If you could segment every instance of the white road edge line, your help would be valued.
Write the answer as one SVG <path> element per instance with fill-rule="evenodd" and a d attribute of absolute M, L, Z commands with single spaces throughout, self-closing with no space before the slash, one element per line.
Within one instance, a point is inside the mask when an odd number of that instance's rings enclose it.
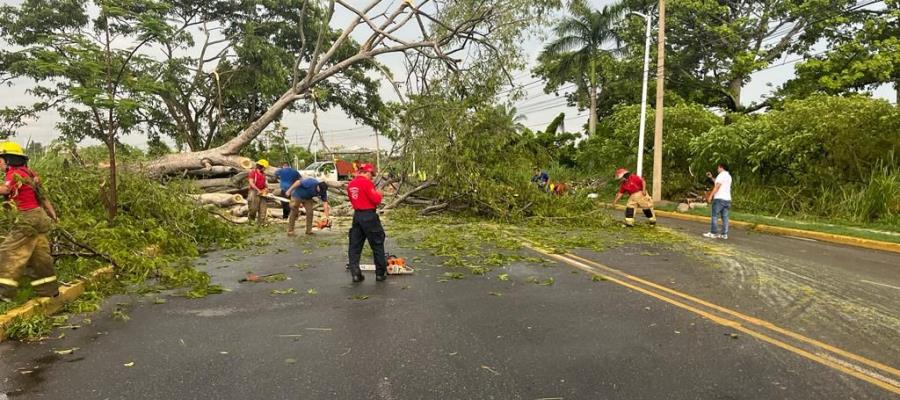
<path fill-rule="evenodd" d="M 860 282 L 866 283 L 874 285 L 886 287 L 895 289 L 900 290 L 900 287 L 882 283 L 874 282 L 866 280 L 860 280 Z"/>

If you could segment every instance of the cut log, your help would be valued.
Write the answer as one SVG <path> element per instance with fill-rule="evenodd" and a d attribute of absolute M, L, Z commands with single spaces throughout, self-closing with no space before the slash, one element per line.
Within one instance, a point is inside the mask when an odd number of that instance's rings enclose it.
<path fill-rule="evenodd" d="M 196 201 L 202 205 L 211 204 L 221 207 L 229 207 L 241 204 L 246 204 L 246 200 L 240 195 L 223 193 L 204 193 L 206 194 L 192 195 L 192 196 Z"/>
<path fill-rule="evenodd" d="M 235 174 L 239 172 L 239 168 L 228 166 L 212 166 L 205 168 L 186 171 L 186 175 L 190 177 L 212 177 L 229 176 Z"/>
<path fill-rule="evenodd" d="M 232 216 L 239 217 L 243 217 L 247 216 L 249 209 L 247 205 L 235 205 L 230 208 L 229 212 Z"/>
<path fill-rule="evenodd" d="M 234 186 L 243 187 L 248 186 L 248 177 L 249 171 L 242 171 L 229 178 Z"/>
<path fill-rule="evenodd" d="M 206 193 L 222 193 L 235 194 L 240 192 L 241 190 L 232 186 L 211 186 L 209 187 L 205 187 L 200 190 Z"/>
<path fill-rule="evenodd" d="M 281 208 L 280 207 L 276 209 L 271 207 L 267 209 L 268 218 L 273 219 L 279 219 L 279 220 L 283 219 L 283 212 Z"/>
<path fill-rule="evenodd" d="M 192 183 L 202 189 L 210 187 L 237 187 L 233 182 L 231 178 L 214 178 L 210 179 L 202 179 L 194 180 Z"/>

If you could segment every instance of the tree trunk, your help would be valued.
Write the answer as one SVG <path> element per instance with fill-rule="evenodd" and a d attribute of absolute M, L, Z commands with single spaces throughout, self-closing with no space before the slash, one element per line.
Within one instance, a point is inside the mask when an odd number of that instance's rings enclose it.
<path fill-rule="evenodd" d="M 157 178 L 189 170 L 195 170 L 205 168 L 204 160 L 208 164 L 245 169 L 252 165 L 252 161 L 237 154 L 240 150 L 254 139 L 273 121 L 280 116 L 282 112 L 301 96 L 289 89 L 260 117 L 254 121 L 235 137 L 221 146 L 212 149 L 196 152 L 173 154 L 156 160 L 144 165 L 144 170 L 149 176 Z"/>
<path fill-rule="evenodd" d="M 589 88 L 590 102 L 590 114 L 588 132 L 588 136 L 592 135 L 596 132 L 597 116 L 597 87 L 593 85 Z"/>
<path fill-rule="evenodd" d="M 212 178 L 210 179 L 201 179 L 192 181 L 192 183 L 202 189 L 214 187 L 225 187 L 236 188 L 239 186 L 234 183 L 231 178 Z"/>
<path fill-rule="evenodd" d="M 729 84 L 729 88 L 728 92 L 731 99 L 733 103 L 733 111 L 741 112 L 744 108 L 741 102 L 741 97 L 743 82 L 743 77 L 737 77 L 732 80 Z"/>
<path fill-rule="evenodd" d="M 232 207 L 236 205 L 246 205 L 246 200 L 241 196 L 236 194 L 216 193 L 206 193 L 208 194 L 192 195 L 191 197 L 200 204 L 204 205 L 211 204 L 220 207 Z"/>
<path fill-rule="evenodd" d="M 107 141 L 110 168 L 109 175 L 109 182 L 106 205 L 108 218 L 108 222 L 112 223 L 117 215 L 117 172 L 116 153 L 114 129 L 110 125 Z"/>
<path fill-rule="evenodd" d="M 210 165 L 209 167 L 197 170 L 193 170 L 187 171 L 186 175 L 193 177 L 206 177 L 229 176 L 235 174 L 240 170 L 234 167 L 222 166 L 214 166 Z"/>

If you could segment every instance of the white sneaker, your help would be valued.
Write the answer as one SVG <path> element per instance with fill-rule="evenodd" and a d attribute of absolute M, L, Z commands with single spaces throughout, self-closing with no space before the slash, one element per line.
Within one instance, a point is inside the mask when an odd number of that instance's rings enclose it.
<path fill-rule="evenodd" d="M 716 234 L 709 232 L 702 234 L 703 237 L 715 239 L 715 238 L 719 238 L 720 236 Z"/>
<path fill-rule="evenodd" d="M 723 239 L 727 240 L 728 239 L 728 235 L 726 234 L 722 234 L 718 235 L 718 237 L 719 239 Z"/>

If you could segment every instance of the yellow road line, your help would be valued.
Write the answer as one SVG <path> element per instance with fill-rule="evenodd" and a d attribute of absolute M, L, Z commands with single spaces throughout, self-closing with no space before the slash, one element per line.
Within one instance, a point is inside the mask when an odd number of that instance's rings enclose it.
<path fill-rule="evenodd" d="M 896 253 L 900 253 L 900 243 L 890 242 L 822 232 L 791 228 L 762 224 L 758 224 L 736 220 L 729 220 L 730 226 L 743 228 L 755 231 L 786 236 L 796 236 L 799 238 L 813 239 L 833 243 L 864 248 Z M 673 212 L 654 210 L 657 216 L 660 217 L 676 219 L 695 222 L 709 222 L 709 217 Z M 624 210 L 624 206 L 617 205 L 615 209 Z"/>
<path fill-rule="evenodd" d="M 893 380 L 889 381 L 881 380 L 843 364 L 815 354 L 759 332 L 753 330 L 736 321 L 721 317 L 666 296 L 624 281 L 614 277 L 606 276 L 607 280 L 694 313 L 721 325 L 729 327 L 828 367 L 872 384 L 895 394 L 900 394 L 900 388 L 892 384 Z M 554 254 L 544 250 L 527 240 L 519 238 L 524 242 L 529 243 L 528 247 L 544 255 L 582 270 L 593 273 L 601 272 L 596 268 L 577 259 L 582 258 L 569 254 Z M 881 365 L 878 363 L 803 336 L 777 327 L 770 323 L 750 317 L 746 317 L 764 324 L 756 324 L 767 328 L 771 326 L 786 332 L 793 333 L 786 336 L 805 338 L 804 342 L 811 344 L 820 343 L 825 346 L 817 346 L 842 355 L 847 354 L 855 356 L 847 358 L 866 360 L 876 365 Z M 640 279 L 601 264 L 586 260 L 593 264 L 602 266 L 601 270 L 623 275 L 628 279 Z M 697 299 L 698 303 L 708 306 L 713 304 Z M 894 369 L 883 365 L 889 371 L 897 371 Z M 653 283 L 651 287 L 664 288 Z M 711 308 L 726 310 L 722 307 L 716 306 Z M 670 289 L 672 295 L 679 292 Z M 692 296 L 685 295 L 687 299 Z"/>
<path fill-rule="evenodd" d="M 773 324 L 773 323 L 750 316 L 706 301 L 675 290 L 643 279 L 613 268 L 573 254 L 566 254 L 566 256 L 585 263 L 625 277 L 631 280 L 671 294 L 733 316 L 751 324 L 759 326 L 808 344 L 812 345 L 891 374 L 900 377 L 900 370 L 841 349 L 822 342 L 799 334 Z"/>

